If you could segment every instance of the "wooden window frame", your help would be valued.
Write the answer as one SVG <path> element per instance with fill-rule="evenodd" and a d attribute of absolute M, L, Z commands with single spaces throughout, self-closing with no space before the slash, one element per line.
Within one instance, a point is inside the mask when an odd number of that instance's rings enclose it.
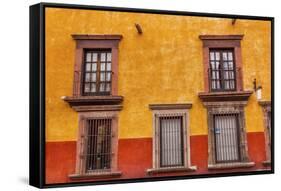
<path fill-rule="evenodd" d="M 78 34 L 73 34 L 72 37 L 75 41 L 76 42 L 75 57 L 74 78 L 73 89 L 73 97 L 79 97 L 83 96 L 83 89 L 82 91 L 83 83 L 84 51 L 87 49 L 97 50 L 110 49 L 112 58 L 111 67 L 112 74 L 111 79 L 111 90 L 109 94 L 110 95 L 118 95 L 118 86 L 117 88 L 118 82 L 118 49 L 119 43 L 122 38 L 122 35 L 115 34 L 105 35 L 98 35 Z"/>
<path fill-rule="evenodd" d="M 248 102 L 244 101 L 235 101 L 233 102 L 205 102 L 203 103 L 206 108 L 207 108 L 208 118 L 208 169 L 211 170 L 215 170 L 233 168 L 243 168 L 252 167 L 256 164 L 255 163 L 250 161 L 248 153 L 247 134 L 246 132 L 244 108 Z M 215 155 L 215 146 L 214 129 L 214 125 L 213 116 L 215 115 L 219 115 L 221 114 L 236 114 L 238 115 L 239 127 L 239 137 L 240 137 L 239 141 L 240 161 L 236 162 L 218 163 L 216 162 Z"/>
<path fill-rule="evenodd" d="M 259 101 L 259 105 L 262 107 L 264 123 L 264 128 L 265 142 L 266 160 L 262 163 L 266 166 L 270 166 L 271 164 L 271 142 L 269 136 L 271 136 L 269 131 L 268 130 L 269 119 L 268 118 L 268 113 L 271 112 L 271 101 Z M 272 128 L 272 122 L 271 120 L 270 128 Z M 271 119 L 272 121 L 272 116 Z"/>
<path fill-rule="evenodd" d="M 70 179 L 74 179 L 97 178 L 101 178 L 121 176 L 122 173 L 118 170 L 117 164 L 118 144 L 118 111 L 93 111 L 89 112 L 85 111 L 87 112 L 80 112 L 78 113 L 79 121 L 79 128 L 77 144 L 76 163 L 75 173 L 70 175 L 69 176 Z M 86 161 L 86 157 L 83 157 L 85 153 L 85 146 L 86 146 L 83 138 L 86 125 L 86 121 L 89 119 L 104 119 L 102 118 L 110 119 L 112 120 L 111 127 L 112 131 L 111 146 L 112 155 L 111 160 L 111 168 L 105 170 L 93 171 L 89 173 L 86 172 L 86 167 L 85 165 Z"/>
<path fill-rule="evenodd" d="M 149 107 L 152 111 L 153 121 L 152 127 L 153 125 L 153 154 L 152 169 L 147 169 L 147 174 L 151 175 L 159 173 L 188 172 L 196 170 L 196 166 L 191 166 L 190 155 L 190 143 L 189 120 L 189 114 L 188 110 L 192 107 L 192 104 L 150 104 Z M 161 116 L 173 116 L 182 117 L 183 141 L 183 166 L 171 167 L 161 167 L 160 164 L 160 137 L 160 126 L 159 121 Z"/>
<path fill-rule="evenodd" d="M 209 65 L 210 61 L 209 56 L 210 49 L 233 49 L 235 62 L 236 70 L 238 70 L 236 77 L 236 91 L 243 91 L 243 79 L 242 67 L 241 46 L 241 42 L 239 42 L 243 39 L 243 35 L 201 35 L 198 37 L 202 40 L 203 44 L 203 53 L 204 73 L 204 86 L 205 92 L 211 92 L 208 75 Z"/>

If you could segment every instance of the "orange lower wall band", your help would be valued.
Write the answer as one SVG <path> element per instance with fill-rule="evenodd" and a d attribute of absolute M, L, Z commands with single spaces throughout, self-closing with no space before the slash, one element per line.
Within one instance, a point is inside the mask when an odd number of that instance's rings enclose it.
<path fill-rule="evenodd" d="M 146 172 L 146 170 L 152 168 L 152 138 L 136 138 L 134 139 L 119 139 L 118 152 L 118 169 L 122 172 L 122 176 L 120 178 L 124 179 L 135 178 L 144 178 L 151 177 Z M 64 142 L 46 142 L 46 184 L 72 182 L 68 177 L 69 174 L 73 174 L 75 172 L 76 154 L 76 141 L 68 141 Z M 229 170 L 208 171 L 207 164 L 208 166 L 208 136 L 206 135 L 190 136 L 191 163 L 193 166 L 197 166 L 197 170 L 194 172 L 171 174 L 160 174 L 156 176 L 172 175 L 205 174 L 221 172 L 233 172 Z M 265 141 L 263 132 L 257 132 L 253 133 L 247 133 L 248 149 L 250 160 L 256 163 L 254 167 L 245 169 L 246 171 L 251 170 L 264 169 L 262 162 L 266 160 L 265 149 Z M 237 169 L 236 172 L 245 171 L 244 169 Z M 95 180 L 87 180 L 91 182 Z"/>

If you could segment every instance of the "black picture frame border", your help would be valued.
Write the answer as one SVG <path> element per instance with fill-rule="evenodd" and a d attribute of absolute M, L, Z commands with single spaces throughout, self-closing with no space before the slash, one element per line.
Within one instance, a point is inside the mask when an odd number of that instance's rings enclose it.
<path fill-rule="evenodd" d="M 239 176 L 250 175 L 273 174 L 275 169 L 274 152 L 274 80 L 274 17 L 260 16 L 240 15 L 228 14 L 208 13 L 192 12 L 180 11 L 162 10 L 135 8 L 113 7 L 89 5 L 66 4 L 58 3 L 38 3 L 40 4 L 31 5 L 29 9 L 29 19 L 30 23 L 29 27 L 30 31 L 29 36 L 29 48 L 30 52 L 29 57 L 30 58 L 29 81 L 30 88 L 29 95 L 29 146 L 29 184 L 36 187 L 41 188 L 67 187 L 74 186 L 98 185 L 122 183 L 146 182 L 187 179 L 219 177 Z M 204 174 L 180 176 L 153 177 L 149 178 L 125 179 L 88 182 L 74 182 L 68 183 L 46 184 L 45 181 L 45 8 L 56 8 L 75 9 L 94 10 L 107 11 L 124 12 L 145 13 L 171 15 L 193 16 L 202 17 L 227 18 L 234 19 L 262 20 L 271 22 L 271 110 L 272 114 L 271 127 L 272 127 L 271 136 L 272 141 L 271 148 L 271 170 L 252 171 L 212 174 Z"/>

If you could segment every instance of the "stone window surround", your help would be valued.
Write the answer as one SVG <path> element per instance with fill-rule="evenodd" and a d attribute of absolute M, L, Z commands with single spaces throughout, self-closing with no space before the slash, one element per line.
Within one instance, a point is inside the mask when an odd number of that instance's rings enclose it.
<path fill-rule="evenodd" d="M 268 127 L 268 112 L 271 112 L 271 101 L 267 101 L 261 100 L 260 102 L 259 100 L 259 105 L 262 107 L 264 119 L 264 126 L 265 142 L 266 157 L 266 161 L 263 162 L 264 165 L 267 166 L 271 164 L 271 142 L 269 140 L 269 135 L 270 137 L 268 130 L 267 125 Z"/>
<path fill-rule="evenodd" d="M 192 106 L 193 105 L 189 103 L 187 104 L 150 104 L 149 107 L 152 111 L 153 117 L 153 158 L 152 164 L 153 163 L 152 169 L 147 169 L 148 176 L 149 175 L 151 175 L 161 173 L 166 173 L 187 172 L 194 171 L 198 168 L 195 166 L 191 166 L 190 159 L 190 143 L 189 120 L 189 116 L 188 111 Z M 183 135 L 184 141 L 184 166 L 180 167 L 160 167 L 160 154 L 159 149 L 157 145 L 159 145 L 159 117 L 161 117 L 161 115 L 168 115 L 166 114 L 170 114 L 173 116 L 181 116 L 183 117 L 183 121 L 184 137 Z"/>
<path fill-rule="evenodd" d="M 239 73 L 236 77 L 236 83 L 237 85 L 236 90 L 239 91 L 243 91 L 243 81 L 242 64 L 241 49 L 241 45 L 240 41 L 243 39 L 243 35 L 201 35 L 198 37 L 202 40 L 203 44 L 203 53 L 204 73 L 204 88 L 205 92 L 210 92 L 209 87 L 208 71 L 209 67 L 209 53 L 210 49 L 215 48 L 233 48 L 234 52 L 234 56 L 235 64 L 236 69 L 239 69 Z"/>
<path fill-rule="evenodd" d="M 250 161 L 249 158 L 248 154 L 247 137 L 245 124 L 244 113 L 244 108 L 248 102 L 244 101 L 228 101 L 226 102 L 203 102 L 204 106 L 207 108 L 208 118 L 208 169 L 211 170 L 227 169 L 240 168 L 248 168 L 252 167 L 256 164 L 255 163 Z M 224 163 L 216 163 L 215 160 L 214 149 L 215 145 L 214 140 L 213 121 L 212 117 L 216 114 L 220 114 L 222 113 L 237 114 L 239 115 L 240 127 L 240 153 L 245 153 L 242 157 L 240 162 Z"/>
<path fill-rule="evenodd" d="M 87 110 L 83 112 L 78 112 L 79 124 L 79 128 L 77 144 L 76 162 L 75 173 L 69 175 L 70 180 L 71 179 L 80 179 L 103 178 L 107 178 L 107 177 L 111 178 L 121 176 L 122 173 L 118 170 L 117 164 L 117 160 L 118 156 L 117 157 L 118 149 L 118 111 L 103 111 L 97 110 L 87 111 Z M 86 145 L 83 141 L 83 131 L 85 128 L 86 120 L 89 119 L 94 119 L 97 118 L 108 118 L 112 119 L 112 133 L 111 146 L 112 150 L 111 167 L 110 171 L 106 171 L 102 172 L 103 171 L 87 173 L 85 171 L 85 162 L 86 158 L 82 155 L 86 153 L 85 152 L 84 148 Z"/>

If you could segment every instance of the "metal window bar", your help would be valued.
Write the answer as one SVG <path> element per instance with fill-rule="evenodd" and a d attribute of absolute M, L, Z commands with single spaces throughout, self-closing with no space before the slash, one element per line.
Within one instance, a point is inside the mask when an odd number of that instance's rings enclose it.
<path fill-rule="evenodd" d="M 241 161 L 240 144 L 239 117 L 238 119 L 239 115 L 235 113 L 236 114 L 219 114 L 213 115 L 214 128 L 215 156 L 216 163 L 226 163 L 237 162 Z"/>
<path fill-rule="evenodd" d="M 84 154 L 85 160 L 85 173 L 97 172 L 110 171 L 111 167 L 111 160 L 112 154 L 111 149 L 112 127 L 112 119 L 105 118 L 103 119 L 88 119 L 86 122 L 86 138 L 84 143 L 85 145 L 85 150 Z"/>
<path fill-rule="evenodd" d="M 237 70 L 235 67 L 235 63 L 234 59 L 233 50 L 211 50 L 210 53 L 209 62 L 210 60 L 208 72 L 209 86 L 210 91 L 235 91 L 236 89 Z"/>
<path fill-rule="evenodd" d="M 159 136 L 160 142 L 160 167 L 174 167 L 183 166 L 184 164 L 183 137 L 183 117 L 181 116 L 172 116 L 168 115 L 166 116 L 162 116 L 159 118 L 160 132 L 160 138 Z"/>
<path fill-rule="evenodd" d="M 109 95 L 111 91 L 112 73 L 112 55 L 111 50 L 85 50 L 84 53 L 83 69 L 82 72 L 75 72 L 75 84 L 74 88 L 79 88 L 79 80 L 81 80 L 81 90 L 75 90 L 73 91 L 75 92 L 79 92 L 81 91 L 83 96 L 98 95 Z"/>

